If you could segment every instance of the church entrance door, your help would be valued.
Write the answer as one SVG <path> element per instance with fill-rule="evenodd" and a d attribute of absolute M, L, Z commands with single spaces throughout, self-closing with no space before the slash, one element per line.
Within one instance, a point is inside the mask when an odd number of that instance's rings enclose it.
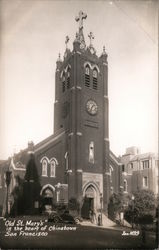
<path fill-rule="evenodd" d="M 95 204 L 96 191 L 92 185 L 91 185 L 86 189 L 85 194 L 83 205 L 81 210 L 81 214 L 83 218 L 90 219 L 91 216 L 94 210 L 95 206 L 94 202 Z"/>
<path fill-rule="evenodd" d="M 82 217 L 86 219 L 90 219 L 90 212 L 93 211 L 94 203 L 94 199 L 92 198 L 85 197 L 84 200 L 83 207 L 82 205 L 81 213 Z"/>
<path fill-rule="evenodd" d="M 49 188 L 47 188 L 43 190 L 42 195 L 42 212 L 46 212 L 50 213 L 48 212 L 52 211 L 53 205 L 53 193 L 51 189 Z"/>

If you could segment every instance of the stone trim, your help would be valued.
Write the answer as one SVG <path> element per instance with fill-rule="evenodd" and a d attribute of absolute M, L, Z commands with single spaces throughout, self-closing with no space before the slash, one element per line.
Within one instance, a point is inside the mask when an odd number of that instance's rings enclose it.
<path fill-rule="evenodd" d="M 76 86 L 77 89 L 81 90 L 82 88 L 80 86 Z"/>
<path fill-rule="evenodd" d="M 106 95 L 104 95 L 104 98 L 108 99 L 108 96 Z"/>
<path fill-rule="evenodd" d="M 67 135 L 70 137 L 74 135 L 75 134 L 72 132 Z"/>
<path fill-rule="evenodd" d="M 82 133 L 80 132 L 75 133 L 79 136 L 82 136 Z"/>
<path fill-rule="evenodd" d="M 78 173 L 82 173 L 84 171 L 81 169 L 77 169 L 77 170 Z"/>
<path fill-rule="evenodd" d="M 104 62 L 103 61 L 103 65 L 106 66 L 109 64 Z"/>

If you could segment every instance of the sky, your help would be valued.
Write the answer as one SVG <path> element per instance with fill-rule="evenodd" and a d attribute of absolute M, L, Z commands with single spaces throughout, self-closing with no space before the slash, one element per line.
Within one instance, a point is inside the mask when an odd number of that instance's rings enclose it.
<path fill-rule="evenodd" d="M 56 65 L 59 51 L 62 58 L 65 50 L 65 37 L 68 35 L 70 39 L 68 46 L 72 50 L 72 44 L 75 38 L 75 34 L 78 30 L 78 25 L 75 20 L 80 10 L 87 13 L 87 18 L 84 22 L 84 33 L 86 44 L 89 45 L 88 33 L 92 31 L 95 37 L 93 44 L 99 57 L 101 55 L 104 44 L 108 55 L 109 74 L 108 72 L 109 98 L 109 128 L 110 148 L 117 156 L 124 154 L 126 148 L 132 146 L 136 146 L 140 148 L 142 153 L 149 152 L 158 152 L 158 138 L 158 19 L 158 14 L 157 1 L 141 0 L 88 1 L 70 0 L 59 1 L 51 0 L 0 0 L 0 159 L 5 159 L 14 154 L 27 147 L 28 141 L 32 141 L 36 144 L 53 133 L 55 73 Z"/>

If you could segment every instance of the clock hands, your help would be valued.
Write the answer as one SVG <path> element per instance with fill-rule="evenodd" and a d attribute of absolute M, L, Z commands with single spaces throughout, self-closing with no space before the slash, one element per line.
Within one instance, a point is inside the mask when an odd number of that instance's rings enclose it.
<path fill-rule="evenodd" d="M 87 102 L 87 111 L 91 114 L 93 115 L 97 113 L 97 108 L 98 108 L 96 103 L 95 102 L 90 100 L 90 101 Z"/>

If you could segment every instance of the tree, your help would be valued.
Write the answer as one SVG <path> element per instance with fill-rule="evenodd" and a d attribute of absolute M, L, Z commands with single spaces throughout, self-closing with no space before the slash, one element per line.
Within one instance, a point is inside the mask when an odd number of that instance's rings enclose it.
<path fill-rule="evenodd" d="M 149 190 L 142 190 L 138 191 L 133 194 L 134 196 L 134 200 L 130 200 L 128 207 L 125 212 L 125 218 L 129 223 L 142 224 L 149 224 L 153 222 L 153 219 L 155 215 L 155 197 L 153 192 Z"/>
<path fill-rule="evenodd" d="M 13 197 L 13 206 L 12 204 L 10 215 L 13 216 L 19 215 L 23 214 L 23 208 L 24 210 L 23 205 L 24 205 L 23 202 L 23 184 L 24 180 L 17 175 L 16 177 L 15 175 L 16 180 L 16 184 L 11 194 Z"/>
<path fill-rule="evenodd" d="M 71 212 L 75 214 L 79 214 L 80 206 L 80 205 L 76 198 L 72 197 L 72 199 L 71 197 L 68 203 L 68 208 Z"/>
<path fill-rule="evenodd" d="M 24 176 L 23 193 L 23 197 L 25 206 L 24 207 L 24 214 L 33 214 L 35 211 L 35 202 L 39 203 L 40 196 L 40 192 L 41 188 L 38 173 L 37 168 L 36 166 L 34 154 L 31 154 L 26 169 L 25 178 Z"/>
<path fill-rule="evenodd" d="M 110 219 L 115 220 L 121 211 L 122 211 L 123 207 L 123 197 L 122 193 L 116 194 L 117 193 L 113 193 L 110 197 L 108 207 L 108 215 Z"/>

